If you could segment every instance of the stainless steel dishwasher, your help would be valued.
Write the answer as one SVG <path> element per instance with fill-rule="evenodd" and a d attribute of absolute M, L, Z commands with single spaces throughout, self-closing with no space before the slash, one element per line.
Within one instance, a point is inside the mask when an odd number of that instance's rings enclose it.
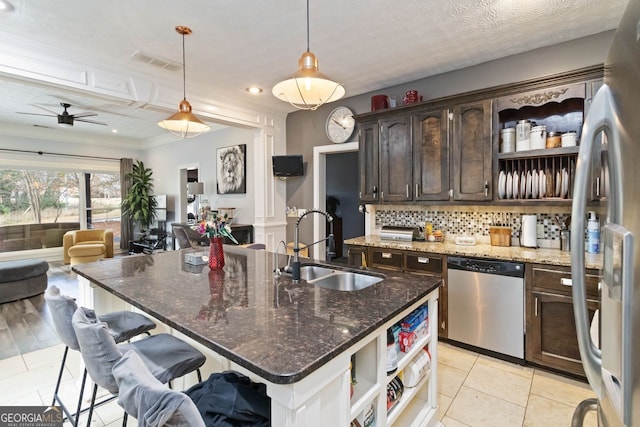
<path fill-rule="evenodd" d="M 511 262 L 458 257 L 448 257 L 448 312 L 449 324 L 448 339 L 519 359 L 524 359 L 524 264 Z"/>

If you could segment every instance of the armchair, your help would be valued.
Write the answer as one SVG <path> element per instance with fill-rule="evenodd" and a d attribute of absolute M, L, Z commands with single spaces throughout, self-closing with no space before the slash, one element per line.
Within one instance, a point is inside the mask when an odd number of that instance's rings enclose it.
<path fill-rule="evenodd" d="M 73 265 L 82 263 L 93 262 L 99 259 L 114 257 L 113 238 L 113 234 L 112 230 L 73 230 L 64 234 L 63 239 L 63 249 L 64 263 Z"/>

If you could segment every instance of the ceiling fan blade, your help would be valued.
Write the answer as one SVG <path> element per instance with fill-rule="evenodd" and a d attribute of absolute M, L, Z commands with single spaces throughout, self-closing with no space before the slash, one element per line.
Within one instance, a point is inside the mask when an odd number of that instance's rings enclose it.
<path fill-rule="evenodd" d="M 36 107 L 46 111 L 53 114 L 57 116 L 58 114 L 59 116 L 60 112 L 52 110 L 48 108 L 38 104 L 31 104 L 34 105 Z"/>
<path fill-rule="evenodd" d="M 32 115 L 40 116 L 55 117 L 58 115 L 56 114 L 40 114 L 36 113 L 20 112 L 16 112 L 17 114 Z"/>
<path fill-rule="evenodd" d="M 88 117 L 92 116 L 96 116 L 97 114 L 98 113 L 87 112 L 83 113 L 73 114 L 74 118 Z"/>
<path fill-rule="evenodd" d="M 87 120 L 82 118 L 78 118 L 76 117 L 78 116 L 74 117 L 74 121 L 76 121 L 88 123 L 102 125 L 107 126 L 108 124 L 104 122 L 97 121 L 91 120 Z"/>

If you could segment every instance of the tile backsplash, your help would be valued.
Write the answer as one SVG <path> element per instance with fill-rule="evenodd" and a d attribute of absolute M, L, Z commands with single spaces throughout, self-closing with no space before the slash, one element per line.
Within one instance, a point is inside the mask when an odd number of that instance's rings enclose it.
<path fill-rule="evenodd" d="M 554 208 L 542 208 L 537 211 L 535 207 L 517 208 L 468 207 L 462 206 L 442 208 L 430 206 L 416 207 L 379 205 L 375 207 L 375 227 L 377 231 L 384 226 L 407 226 L 424 227 L 426 223 L 432 223 L 434 229 L 441 229 L 445 234 L 471 236 L 478 238 L 489 237 L 489 227 L 495 225 L 510 226 L 512 238 L 518 239 L 520 235 L 521 216 L 527 214 L 536 214 L 538 225 L 538 240 L 557 242 L 550 242 L 550 246 L 556 246 L 560 239 L 560 228 L 556 220 L 563 222 L 570 216 L 570 207 Z"/>

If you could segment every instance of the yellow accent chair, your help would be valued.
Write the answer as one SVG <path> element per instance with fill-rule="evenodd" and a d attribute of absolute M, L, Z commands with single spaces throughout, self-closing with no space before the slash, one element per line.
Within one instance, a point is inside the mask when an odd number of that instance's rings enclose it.
<path fill-rule="evenodd" d="M 93 262 L 105 258 L 113 258 L 114 254 L 113 238 L 113 234 L 112 230 L 75 230 L 65 233 L 63 237 L 63 241 L 64 263 L 73 265 L 77 264 Z"/>

